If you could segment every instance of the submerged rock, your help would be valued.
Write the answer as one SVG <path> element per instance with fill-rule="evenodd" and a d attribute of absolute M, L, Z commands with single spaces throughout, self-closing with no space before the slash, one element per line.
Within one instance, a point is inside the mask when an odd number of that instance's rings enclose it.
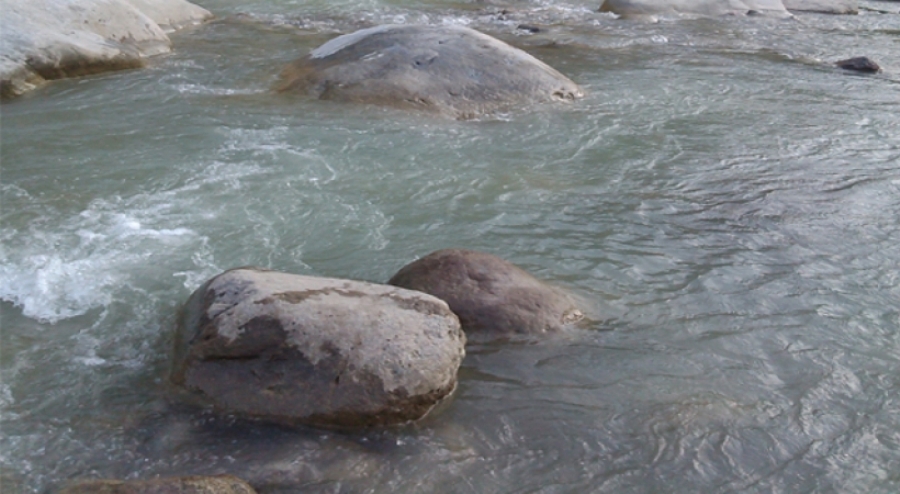
<path fill-rule="evenodd" d="M 243 267 L 220 274 L 198 289 L 184 307 L 176 334 L 174 382 L 196 392 L 224 410 L 283 423 L 341 427 L 391 425 L 420 419 L 455 389 L 458 368 L 464 355 L 465 338 L 457 319 L 445 302 L 425 294 L 390 286 L 354 281 L 304 276 Z"/>
<path fill-rule="evenodd" d="M 248 484 L 239 478 L 227 475 L 217 476 L 191 476 L 160 479 L 128 481 L 112 480 L 92 480 L 76 481 L 59 490 L 57 494 L 256 494 L 255 490 Z"/>
<path fill-rule="evenodd" d="M 867 73 L 876 73 L 881 71 L 880 66 L 875 62 L 867 57 L 853 57 L 853 58 L 842 60 L 835 62 L 835 65 L 842 69 Z"/>
<path fill-rule="evenodd" d="M 583 318 L 583 314 L 567 294 L 538 280 L 522 269 L 496 256 L 480 252 L 460 249 L 448 249 L 437 251 L 407 265 L 400 270 L 390 279 L 389 284 L 427 293 L 446 301 L 459 318 L 464 332 L 503 336 L 518 334 L 531 334 L 556 331 Z"/>
<path fill-rule="evenodd" d="M 145 57 L 170 51 L 170 42 L 166 32 L 201 21 L 211 16 L 207 10 L 182 0 L 2 0 L 2 11 L 0 25 L 0 98 L 7 99 L 20 95 L 51 80 L 143 66 Z"/>
<path fill-rule="evenodd" d="M 428 110 L 460 118 L 466 118 L 537 102 L 574 100 L 583 94 L 579 86 L 554 69 L 521 50 L 469 28 L 458 26 L 386 25 L 362 30 L 330 40 L 284 70 L 279 90 L 304 93 L 320 99 L 369 103 Z"/>

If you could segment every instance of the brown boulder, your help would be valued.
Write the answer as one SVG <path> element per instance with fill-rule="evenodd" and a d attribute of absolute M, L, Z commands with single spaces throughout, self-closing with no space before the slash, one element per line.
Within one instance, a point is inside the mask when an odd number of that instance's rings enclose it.
<path fill-rule="evenodd" d="M 218 275 L 197 290 L 184 307 L 177 330 L 173 381 L 209 400 L 223 410 L 284 423 L 339 427 L 392 425 L 420 419 L 455 389 L 458 368 L 464 355 L 465 337 L 456 318 L 445 302 L 425 294 L 389 286 L 355 281 L 303 276 L 251 268 L 240 268 Z"/>
<path fill-rule="evenodd" d="M 448 249 L 435 252 L 404 267 L 390 279 L 389 284 L 427 293 L 446 301 L 454 313 L 459 317 L 463 330 L 470 334 L 478 333 L 502 336 L 516 334 L 529 334 L 558 331 L 564 327 L 583 318 L 583 314 L 567 294 L 538 280 L 522 269 L 498 257 L 485 253 L 460 249 Z"/>

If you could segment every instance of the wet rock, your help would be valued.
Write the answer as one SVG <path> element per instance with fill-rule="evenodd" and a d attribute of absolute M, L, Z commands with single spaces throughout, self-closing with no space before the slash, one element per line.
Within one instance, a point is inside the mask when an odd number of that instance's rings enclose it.
<path fill-rule="evenodd" d="M 741 15 L 750 14 L 754 15 L 765 14 L 779 16 L 785 16 L 789 15 L 781 0 L 723 0 L 719 1 L 699 0 L 604 0 L 600 8 L 600 12 L 611 12 L 624 17 L 639 17 L 657 15 L 687 14 L 709 16 L 734 15 Z"/>
<path fill-rule="evenodd" d="M 362 30 L 330 40 L 284 70 L 278 90 L 304 93 L 320 99 L 377 104 L 425 110 L 444 114 L 457 118 L 467 118 L 537 102 L 574 100 L 583 94 L 579 86 L 552 68 L 523 51 L 477 31 L 459 26 L 386 25 Z"/>
<path fill-rule="evenodd" d="M 517 26 L 518 31 L 519 30 L 525 31 L 533 34 L 541 32 L 542 30 L 540 27 L 532 25 L 525 24 L 521 24 Z"/>
<path fill-rule="evenodd" d="M 161 479 L 129 481 L 109 480 L 94 480 L 76 481 L 59 490 L 57 494 L 256 494 L 255 490 L 248 484 L 239 478 L 227 475 L 217 476 L 192 476 Z"/>
<path fill-rule="evenodd" d="M 531 334 L 556 331 L 581 319 L 583 314 L 567 294 L 538 280 L 522 269 L 498 257 L 485 253 L 460 249 L 448 249 L 438 251 L 411 263 L 401 269 L 390 279 L 389 284 L 427 293 L 446 301 L 459 318 L 464 331 L 470 334 L 480 333 L 489 335 L 506 336 L 517 334 Z"/>
<path fill-rule="evenodd" d="M 866 73 L 876 73 L 882 71 L 878 64 L 867 57 L 853 57 L 853 58 L 842 60 L 835 62 L 835 65 L 842 69 Z"/>
<path fill-rule="evenodd" d="M 296 275 L 252 268 L 230 270 L 210 280 L 196 291 L 184 306 L 176 334 L 173 382 L 195 392 L 222 409 L 242 415 L 269 419 L 280 423 L 340 427 L 392 425 L 420 419 L 455 389 L 457 371 L 464 354 L 465 338 L 458 321 L 445 302 L 428 295 L 386 285 Z"/>
<path fill-rule="evenodd" d="M 858 0 L 782 0 L 787 9 L 792 11 L 825 13 L 836 14 L 857 14 L 859 10 L 859 4 Z"/>
<path fill-rule="evenodd" d="M 165 32 L 202 21 L 212 15 L 206 10 L 182 0 L 3 0 L 3 13 L 0 19 L 0 98 L 7 99 L 15 97 L 44 84 L 49 80 L 86 75 L 109 71 L 141 67 L 146 57 L 170 51 L 170 40 Z"/>

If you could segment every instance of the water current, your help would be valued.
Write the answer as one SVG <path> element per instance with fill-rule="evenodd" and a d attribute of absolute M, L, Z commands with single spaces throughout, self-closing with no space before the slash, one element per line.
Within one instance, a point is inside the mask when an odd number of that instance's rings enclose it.
<path fill-rule="evenodd" d="M 229 473 L 245 478 L 263 493 L 302 492 L 391 493 L 900 492 L 900 16 L 897 2 L 866 2 L 859 16 L 664 18 L 657 23 L 624 20 L 597 12 L 598 1 L 256 0 L 196 0 L 217 15 L 215 22 L 174 34 L 174 53 L 152 59 L 146 69 L 57 82 L 2 107 L 0 334 L 0 491 L 43 493 L 74 477 L 124 478 Z M 444 410 L 408 427 L 352 433 L 276 427 L 183 407 L 171 398 L 168 377 L 175 311 L 204 280 L 232 266 L 255 265 L 291 272 L 383 282 L 406 263 L 445 246 L 495 253 L 580 296 L 589 305 L 590 321 L 559 335 L 469 346 L 455 399 Z M 523 48 L 583 85 L 586 98 L 462 122 L 392 109 L 315 101 L 270 91 L 282 66 L 338 34 L 383 23 L 467 24 Z M 879 75 L 860 75 L 833 68 L 833 60 L 866 54 L 886 69 Z"/>

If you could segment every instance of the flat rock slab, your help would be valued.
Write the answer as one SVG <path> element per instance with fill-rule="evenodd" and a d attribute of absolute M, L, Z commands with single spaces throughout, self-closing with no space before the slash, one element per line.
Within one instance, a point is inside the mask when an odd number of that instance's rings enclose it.
<path fill-rule="evenodd" d="M 355 427 L 392 425 L 420 419 L 455 389 L 458 368 L 464 355 L 465 337 L 456 318 L 445 302 L 426 294 L 390 286 L 354 281 L 296 275 L 253 268 L 242 268 L 225 272 L 200 287 L 184 306 L 176 335 L 173 382 L 197 393 L 224 411 L 291 424 L 306 424 L 329 427 Z"/>
<path fill-rule="evenodd" d="M 710 16 L 756 14 L 783 16 L 790 15 L 788 11 L 829 13 L 834 14 L 854 14 L 858 12 L 858 0 L 604 0 L 600 10 L 628 17 L 671 14 L 686 14 Z"/>
<path fill-rule="evenodd" d="M 145 57 L 167 52 L 171 49 L 167 32 L 211 18 L 210 12 L 184 0 L 0 0 L 0 98 L 9 99 L 36 88 L 51 80 L 143 66 Z"/>
<path fill-rule="evenodd" d="M 835 14 L 857 14 L 859 10 L 859 4 L 858 0 L 782 0 L 787 10 L 803 12 L 811 12 Z"/>
<path fill-rule="evenodd" d="M 686 14 L 708 16 L 759 14 L 779 16 L 790 16 L 781 0 L 604 0 L 599 9 L 603 12 L 611 12 L 621 16 L 630 17 L 636 17 L 658 15 Z"/>
<path fill-rule="evenodd" d="M 427 293 L 446 301 L 459 318 L 464 331 L 471 335 L 477 333 L 490 336 L 508 336 L 516 334 L 533 334 L 558 331 L 583 318 L 583 314 L 576 306 L 572 298 L 559 289 L 541 282 L 525 271 L 509 262 L 491 254 L 461 249 L 445 249 L 433 253 L 409 264 L 401 269 L 390 279 L 389 284 Z"/>
<path fill-rule="evenodd" d="M 580 87 L 554 69 L 523 51 L 475 30 L 458 26 L 384 25 L 341 36 L 326 43 L 284 69 L 279 90 L 304 93 L 320 99 L 376 104 L 432 111 L 458 118 L 468 118 L 539 102 L 574 100 L 584 95 Z"/>
<path fill-rule="evenodd" d="M 58 494 L 256 494 L 255 490 L 248 484 L 239 478 L 228 475 L 218 476 L 191 476 L 160 479 L 131 481 L 109 480 L 102 479 L 78 481 L 71 483 L 58 491 Z"/>

